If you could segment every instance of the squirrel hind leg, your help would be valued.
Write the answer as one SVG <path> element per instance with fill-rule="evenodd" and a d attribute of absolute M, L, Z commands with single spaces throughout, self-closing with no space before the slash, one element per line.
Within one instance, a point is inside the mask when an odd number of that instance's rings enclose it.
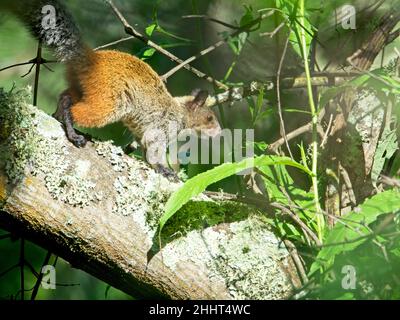
<path fill-rule="evenodd" d="M 68 140 L 74 144 L 78 148 L 86 146 L 87 141 L 85 137 L 81 135 L 77 134 L 73 126 L 73 120 L 71 112 L 71 108 L 73 104 L 72 98 L 68 91 L 64 91 L 60 96 L 58 104 L 57 110 L 53 116 L 58 120 L 63 123 Z"/>
<path fill-rule="evenodd" d="M 67 106 L 65 105 L 67 101 L 62 101 L 65 96 L 70 95 L 69 91 L 68 90 L 64 90 L 66 91 L 62 92 L 59 98 L 56 111 L 52 114 L 53 117 L 59 121 L 59 122 L 64 123 L 64 110 Z"/>

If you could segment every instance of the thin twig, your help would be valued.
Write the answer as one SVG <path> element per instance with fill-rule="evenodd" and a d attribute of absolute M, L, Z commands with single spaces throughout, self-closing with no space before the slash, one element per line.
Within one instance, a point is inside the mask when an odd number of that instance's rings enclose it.
<path fill-rule="evenodd" d="M 340 162 L 339 161 L 339 165 L 338 165 L 340 173 L 342 177 L 348 192 L 349 198 L 353 206 L 356 206 L 357 204 L 351 180 L 349 175 L 346 169 L 342 166 Z"/>
<path fill-rule="evenodd" d="M 27 64 L 32 64 L 35 62 L 31 60 L 26 62 L 14 64 L 0 69 L 0 72 L 3 71 L 16 67 L 20 66 L 29 65 Z"/>
<path fill-rule="evenodd" d="M 118 40 L 111 42 L 95 48 L 94 51 L 100 50 L 108 47 L 113 46 L 120 43 L 125 42 L 136 38 L 133 36 L 127 36 L 129 37 L 122 38 Z"/>
<path fill-rule="evenodd" d="M 16 67 L 21 66 L 33 64 L 34 66 L 37 62 L 37 57 L 34 58 L 26 62 L 14 64 L 0 69 L 0 72 Z M 42 58 L 40 63 L 44 65 L 50 63 L 57 63 L 57 61 L 47 60 Z"/>
<path fill-rule="evenodd" d="M 273 38 L 285 24 L 284 22 L 281 22 L 279 26 L 278 24 L 278 27 L 277 27 L 271 32 L 260 33 L 260 36 L 270 36 L 268 37 Z"/>
<path fill-rule="evenodd" d="M 312 127 L 312 122 L 310 122 L 294 130 L 286 135 L 286 140 L 290 141 L 291 140 L 303 134 L 311 131 Z M 274 152 L 276 152 L 278 148 L 285 144 L 285 138 L 281 138 L 279 139 L 268 146 L 268 150 Z"/>
<path fill-rule="evenodd" d="M 219 41 L 205 49 L 201 51 L 197 54 L 185 60 L 181 63 L 176 66 L 160 77 L 164 81 L 165 81 L 171 76 L 184 67 L 192 62 L 209 53 L 226 43 L 226 39 Z"/>
<path fill-rule="evenodd" d="M 297 223 L 301 229 L 305 232 L 312 238 L 316 245 L 321 245 L 321 242 L 315 234 L 298 216 L 288 208 L 280 203 L 274 202 L 269 204 L 271 205 L 271 206 L 284 212 L 291 217 L 293 221 Z"/>
<path fill-rule="evenodd" d="M 329 134 L 333 123 L 333 116 L 331 113 L 329 121 L 328 126 L 322 139 L 322 141 L 320 145 L 321 148 L 324 148 L 326 143 L 328 139 Z"/>
<path fill-rule="evenodd" d="M 33 105 L 36 106 L 37 106 L 38 95 L 39 81 L 40 73 L 40 69 L 42 57 L 42 46 L 41 42 L 39 42 L 37 52 L 37 56 L 35 65 L 36 65 L 35 75 L 34 86 Z"/>
<path fill-rule="evenodd" d="M 33 69 L 36 65 L 36 63 L 33 63 L 27 72 L 21 76 L 21 78 L 25 78 L 26 77 L 31 73 Z"/>
<path fill-rule="evenodd" d="M 312 130 L 312 122 L 310 122 L 294 130 L 286 135 L 288 141 L 289 141 L 301 135 L 302 134 L 309 132 Z M 285 142 L 284 138 L 281 138 L 269 145 L 268 150 L 269 151 L 276 152 L 277 149 L 285 143 Z M 321 121 L 325 114 L 325 109 L 322 109 L 319 113 L 319 117 L 318 121 Z"/>
<path fill-rule="evenodd" d="M 112 0 L 104 0 L 111 8 L 123 25 L 126 33 L 138 39 L 143 42 L 147 45 L 166 56 L 171 60 L 179 64 L 180 64 L 184 61 L 177 57 L 168 51 L 147 38 L 131 26 L 119 10 L 115 5 Z M 212 78 L 204 73 L 189 65 L 186 65 L 183 67 L 190 71 L 200 78 L 204 79 L 209 82 L 216 85 L 219 88 L 228 91 L 229 87 L 221 82 Z"/>
<path fill-rule="evenodd" d="M 287 37 L 282 54 L 279 64 L 277 72 L 276 90 L 277 94 L 278 111 L 280 120 L 280 124 L 281 134 L 285 142 L 287 149 L 292 160 L 293 160 L 293 156 L 290 147 L 286 134 L 285 125 L 282 112 L 281 98 L 280 85 L 280 78 L 284 60 L 286 56 L 288 46 L 290 38 L 290 33 Z"/>
<path fill-rule="evenodd" d="M 237 30 L 241 28 L 240 26 L 235 26 L 231 24 L 225 22 L 218 19 L 213 18 L 206 15 L 186 15 L 181 17 L 184 19 L 194 19 L 198 18 L 213 22 L 217 23 L 226 27 L 229 28 Z"/>
<path fill-rule="evenodd" d="M 383 184 L 394 187 L 400 187 L 400 180 L 398 179 L 397 179 L 383 175 L 380 175 L 380 180 Z"/>
<path fill-rule="evenodd" d="M 295 246 L 292 242 L 286 239 L 285 241 L 284 239 L 284 243 L 292 258 L 301 277 L 303 285 L 307 283 L 309 279 L 308 278 L 305 270 L 303 261 L 301 259 L 296 247 Z"/>
<path fill-rule="evenodd" d="M 252 27 L 260 23 L 264 18 L 271 16 L 267 14 L 263 14 L 258 18 L 251 21 L 245 25 L 241 27 L 236 31 L 223 39 L 203 50 L 199 53 L 187 59 L 172 69 L 162 76 L 162 79 L 165 81 L 171 76 L 185 66 L 196 60 L 201 57 L 213 51 L 227 42 L 231 38 L 233 38 L 244 32 L 250 32 Z"/>
<path fill-rule="evenodd" d="M 33 289 L 31 297 L 31 300 L 35 300 L 36 297 L 40 286 L 43 278 L 43 274 L 41 271 L 43 268 L 44 267 L 49 264 L 49 261 L 51 257 L 52 253 L 49 251 L 48 251 L 45 258 L 41 269 L 38 275 L 37 280 Z"/>

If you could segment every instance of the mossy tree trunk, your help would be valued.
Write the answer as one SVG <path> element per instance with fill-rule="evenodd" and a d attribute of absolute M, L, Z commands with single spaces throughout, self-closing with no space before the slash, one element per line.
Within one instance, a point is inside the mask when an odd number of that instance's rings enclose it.
<path fill-rule="evenodd" d="M 166 227 L 163 233 L 161 251 L 158 245 L 157 221 L 169 196 L 179 185 L 170 182 L 156 173 L 144 163 L 127 156 L 117 147 L 108 142 L 95 142 L 82 149 L 76 148 L 66 140 L 63 129 L 57 121 L 35 108 L 25 103 L 24 92 L 7 93 L 0 91 L 0 227 L 21 235 L 62 257 L 73 265 L 136 297 L 162 297 L 178 299 L 280 299 L 289 297 L 294 287 L 299 285 L 299 279 L 288 251 L 270 229 L 257 209 L 237 203 L 220 200 L 212 200 L 203 195 L 186 205 Z"/>

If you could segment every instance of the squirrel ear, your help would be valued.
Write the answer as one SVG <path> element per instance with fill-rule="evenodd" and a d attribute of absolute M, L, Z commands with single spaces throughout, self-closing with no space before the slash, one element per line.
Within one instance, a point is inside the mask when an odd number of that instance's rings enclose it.
<path fill-rule="evenodd" d="M 193 111 L 200 107 L 201 107 L 205 104 L 207 100 L 209 95 L 207 90 L 204 90 L 196 89 L 192 91 L 192 96 L 194 96 L 194 98 L 191 102 L 187 103 L 188 108 Z"/>

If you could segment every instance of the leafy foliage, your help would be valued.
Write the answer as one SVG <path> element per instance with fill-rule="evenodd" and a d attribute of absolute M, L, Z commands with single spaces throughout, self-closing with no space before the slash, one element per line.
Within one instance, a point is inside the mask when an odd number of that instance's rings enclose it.
<path fill-rule="evenodd" d="M 185 182 L 186 183 L 170 197 L 166 205 L 164 215 L 160 218 L 159 228 L 160 232 L 169 219 L 186 203 L 193 197 L 198 195 L 202 192 L 210 185 L 231 176 L 242 172 L 254 167 L 264 171 L 266 167 L 276 165 L 285 165 L 295 167 L 310 175 L 312 174 L 307 168 L 287 157 L 263 156 L 254 158 L 247 158 L 238 163 L 225 163 L 213 169 L 200 174 Z"/>
<path fill-rule="evenodd" d="M 376 236 L 368 226 L 377 220 L 380 215 L 400 211 L 400 192 L 393 190 L 389 190 L 374 196 L 367 200 L 354 211 L 342 218 L 328 234 L 323 248 L 318 254 L 316 262 L 311 266 L 310 273 L 313 273 L 322 267 L 326 269 L 332 265 L 336 256 L 341 253 L 353 250 L 367 241 L 368 237 L 372 238 Z"/>

